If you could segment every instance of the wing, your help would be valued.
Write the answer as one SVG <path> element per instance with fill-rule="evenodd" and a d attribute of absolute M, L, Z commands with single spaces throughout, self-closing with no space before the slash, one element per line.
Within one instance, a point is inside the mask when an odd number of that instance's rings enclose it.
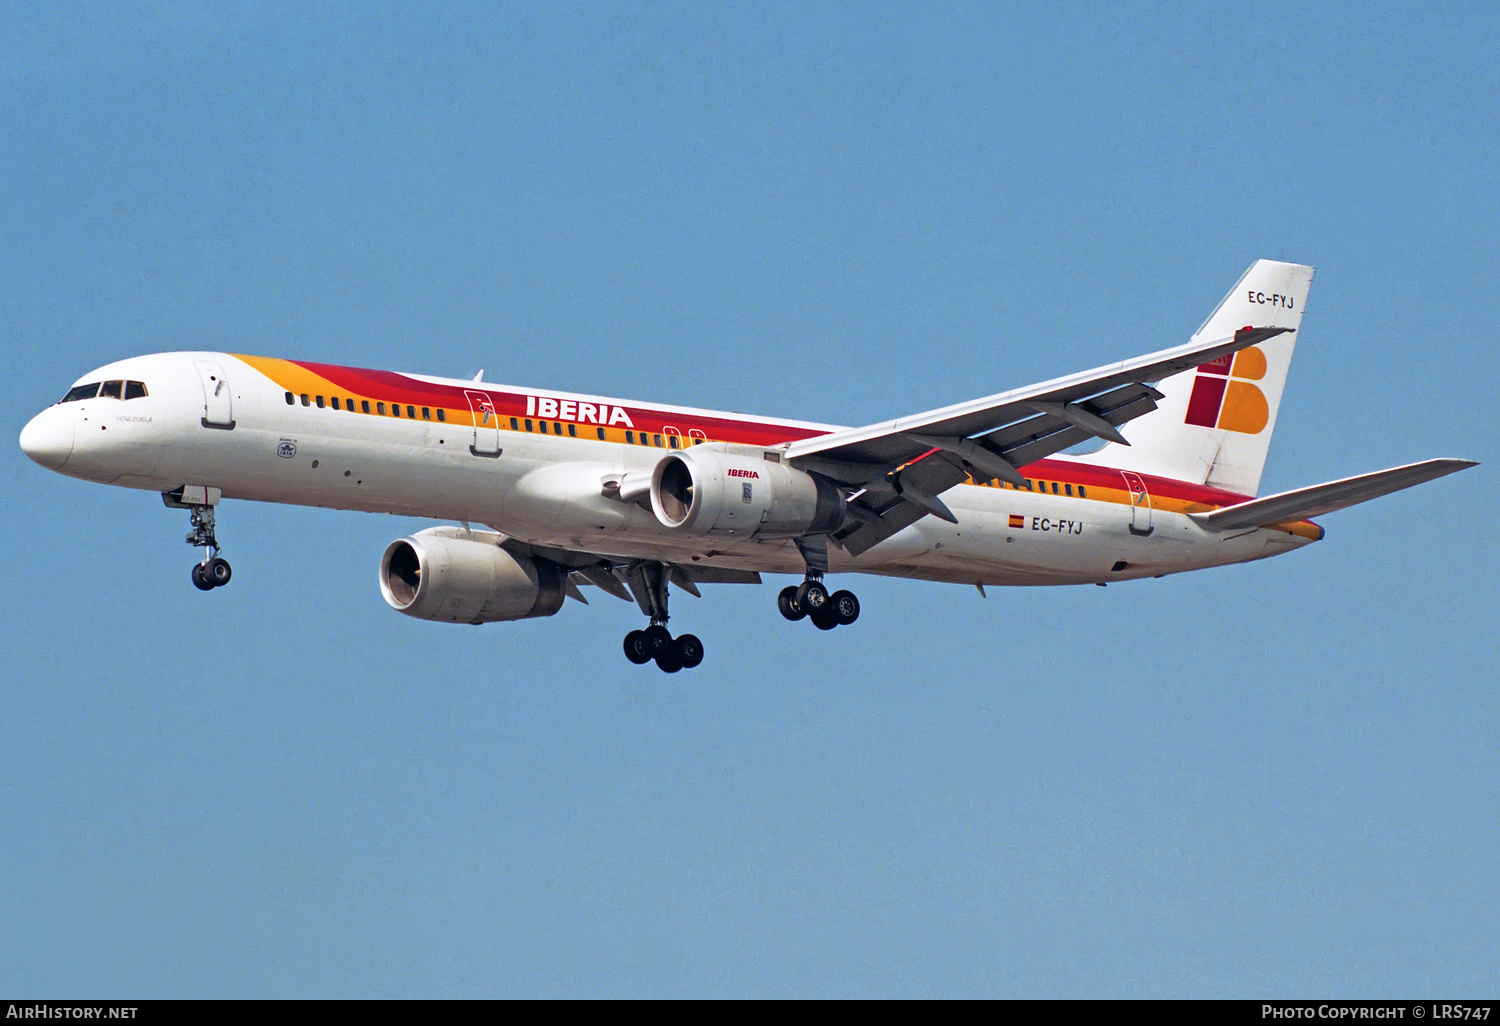
<path fill-rule="evenodd" d="M 847 505 L 856 524 L 834 535 L 835 540 L 855 556 L 928 514 L 957 522 L 939 495 L 967 478 L 1024 483 L 1019 468 L 1095 436 L 1127 445 L 1117 427 L 1154 410 L 1162 394 L 1148 384 L 1293 330 L 1279 327 L 1244 327 L 1229 338 L 1195 342 L 1116 364 L 916 415 L 792 443 L 785 452 L 788 463 L 854 489 Z"/>
<path fill-rule="evenodd" d="M 590 584 L 615 597 L 627 601 L 634 599 L 646 615 L 652 615 L 650 592 L 653 583 L 646 571 L 647 561 L 622 559 L 601 554 L 529 544 L 506 536 L 501 545 L 513 553 L 553 563 L 565 572 L 564 585 L 567 595 L 583 603 L 589 604 L 578 585 Z M 657 564 L 667 580 L 695 597 L 701 597 L 697 584 L 760 584 L 763 580 L 758 572 L 671 563 Z"/>
<path fill-rule="evenodd" d="M 1442 458 L 1365 474 L 1256 499 L 1207 513 L 1189 514 L 1193 519 L 1210 528 L 1221 530 L 1249 528 L 1299 521 L 1341 509 L 1420 484 L 1476 465 L 1473 461 Z"/>

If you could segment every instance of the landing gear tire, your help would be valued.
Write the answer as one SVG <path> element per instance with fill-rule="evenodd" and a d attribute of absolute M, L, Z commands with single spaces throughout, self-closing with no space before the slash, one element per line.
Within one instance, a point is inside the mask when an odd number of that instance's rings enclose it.
<path fill-rule="evenodd" d="M 830 595 L 829 606 L 837 625 L 851 625 L 858 619 L 860 612 L 860 604 L 858 599 L 851 591 L 841 590 Z"/>
<path fill-rule="evenodd" d="M 633 664 L 642 665 L 652 660 L 652 655 L 647 651 L 645 631 L 633 630 L 626 635 L 624 641 L 624 651 L 627 659 Z"/>
<path fill-rule="evenodd" d="M 826 631 L 831 630 L 840 625 L 832 606 L 826 605 L 810 615 L 811 622 L 820 630 Z"/>
<path fill-rule="evenodd" d="M 659 624 L 652 624 L 642 632 L 644 640 L 644 650 L 653 658 L 658 657 L 672 645 L 672 637 L 667 628 Z"/>
<path fill-rule="evenodd" d="M 205 565 L 202 576 L 209 581 L 212 587 L 221 587 L 228 584 L 232 577 L 232 569 L 228 561 L 221 557 L 214 557 Z"/>
<path fill-rule="evenodd" d="M 797 603 L 798 586 L 790 585 L 779 592 L 777 601 L 779 610 L 785 619 L 794 622 L 804 618 L 808 613 Z"/>
<path fill-rule="evenodd" d="M 827 603 L 829 596 L 825 586 L 820 581 L 813 579 L 805 580 L 797 589 L 795 597 L 797 605 L 809 615 L 816 614 Z"/>
<path fill-rule="evenodd" d="M 685 634 L 675 639 L 671 647 L 671 651 L 676 661 L 681 668 L 691 669 L 699 665 L 704 657 L 704 647 L 701 641 L 695 635 Z"/>
<path fill-rule="evenodd" d="M 655 657 L 658 668 L 667 673 L 675 673 L 684 668 L 684 664 L 678 657 L 674 646 L 670 646 Z"/>
<path fill-rule="evenodd" d="M 205 564 L 195 564 L 191 570 L 191 578 L 193 583 L 199 590 L 206 591 L 212 590 L 215 586 L 213 582 L 203 575 L 206 568 Z"/>

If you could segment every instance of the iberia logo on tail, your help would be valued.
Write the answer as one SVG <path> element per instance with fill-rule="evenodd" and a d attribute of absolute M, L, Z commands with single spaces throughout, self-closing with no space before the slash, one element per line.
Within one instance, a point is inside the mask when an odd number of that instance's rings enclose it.
<path fill-rule="evenodd" d="M 1257 347 L 1250 347 L 1198 367 L 1185 418 L 1186 424 L 1256 435 L 1264 430 L 1269 420 L 1269 410 L 1266 398 L 1260 387 L 1250 382 L 1262 380 L 1267 372 L 1267 358 Z"/>

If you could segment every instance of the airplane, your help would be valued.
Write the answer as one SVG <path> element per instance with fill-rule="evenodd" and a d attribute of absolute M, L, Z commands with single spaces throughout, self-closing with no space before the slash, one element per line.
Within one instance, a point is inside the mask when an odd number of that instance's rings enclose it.
<path fill-rule="evenodd" d="M 166 506 L 189 512 L 188 544 L 204 549 L 191 581 L 205 593 L 229 583 L 233 573 L 216 536 L 216 508 L 226 498 L 406 515 L 451 522 L 391 541 L 379 561 L 379 586 L 388 605 L 413 618 L 473 625 L 555 615 L 584 585 L 637 604 L 649 623 L 623 640 L 627 659 L 672 673 L 703 662 L 702 641 L 667 630 L 669 588 L 700 596 L 699 585 L 761 582 L 763 573 L 802 575 L 777 595 L 781 615 L 826 630 L 855 623 L 861 607 L 852 590 L 829 590 L 829 575 L 863 573 L 976 586 L 1106 584 L 1268 558 L 1324 538 L 1313 518 L 1476 465 L 1464 459 L 1433 459 L 1262 497 L 1256 495 L 1314 269 L 1307 266 L 1260 259 L 1251 266 L 1186 344 L 1108 366 L 890 421 L 852 428 L 494 384 L 464 380 L 220 352 L 178 352 L 132 357 L 90 371 L 24 427 L 20 448 L 41 466 L 80 479 L 158 492 Z"/>

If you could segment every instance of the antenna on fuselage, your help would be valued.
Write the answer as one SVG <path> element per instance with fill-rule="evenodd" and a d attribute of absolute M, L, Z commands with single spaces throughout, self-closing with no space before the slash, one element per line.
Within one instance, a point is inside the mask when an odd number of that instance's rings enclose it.
<path fill-rule="evenodd" d="M 481 368 L 470 380 L 475 383 L 481 382 L 485 370 Z"/>

